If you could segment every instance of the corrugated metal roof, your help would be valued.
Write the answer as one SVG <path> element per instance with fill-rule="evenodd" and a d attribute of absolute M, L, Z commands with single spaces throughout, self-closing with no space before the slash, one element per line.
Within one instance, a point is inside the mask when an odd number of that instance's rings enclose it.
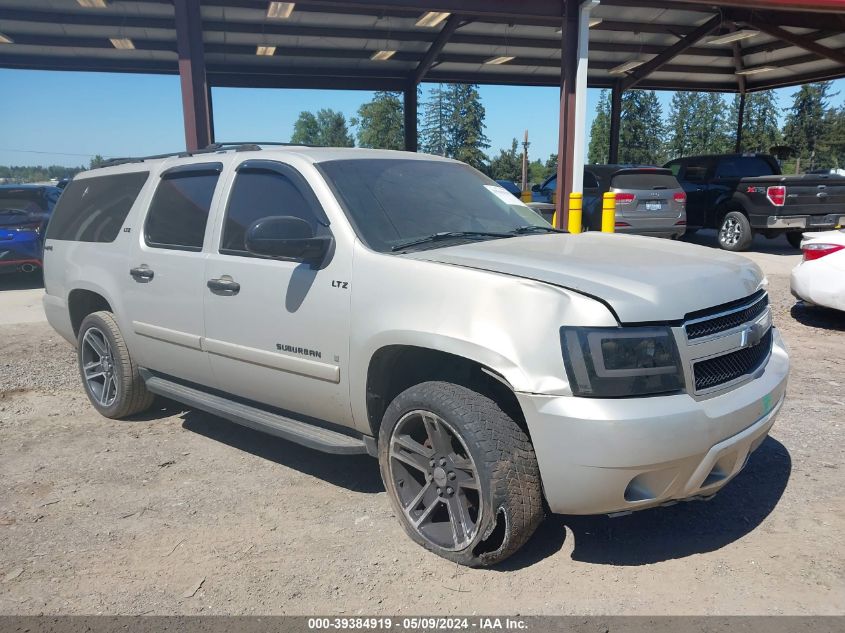
<path fill-rule="evenodd" d="M 444 23 L 430 29 L 415 25 L 428 8 L 459 14 L 463 23 L 453 33 L 422 80 L 539 85 L 559 85 L 560 75 L 562 4 L 559 0 L 374 0 L 300 0 L 287 20 L 267 18 L 268 0 L 202 0 L 201 10 L 208 77 L 211 85 L 235 85 L 339 87 L 388 87 L 401 88 L 419 65 Z M 636 59 L 646 63 L 719 14 L 722 25 L 637 82 L 635 87 L 729 91 L 738 91 L 743 76 L 737 74 L 734 46 L 739 47 L 740 65 L 746 69 L 771 68 L 758 74 L 744 75 L 748 91 L 845 76 L 845 3 L 829 0 L 801 3 L 784 1 L 792 10 L 756 9 L 760 2 L 674 2 L 667 0 L 603 0 L 591 14 L 598 22 L 591 30 L 589 85 L 604 87 L 628 75 L 610 74 L 613 68 Z M 80 0 L 0 0 L 0 33 L 12 43 L 0 43 L 0 67 L 177 74 L 176 29 L 173 4 L 165 0 L 107 0 L 105 8 L 83 7 Z M 709 43 L 735 29 L 754 29 L 758 33 L 736 43 Z M 111 38 L 130 39 L 135 49 L 117 51 L 111 42 Z M 801 41 L 788 42 L 765 31 L 779 27 Z M 378 50 L 396 51 L 388 61 L 374 61 L 370 56 Z M 276 46 L 273 56 L 256 55 L 257 46 Z M 515 58 L 497 66 L 484 61 L 502 56 Z"/>

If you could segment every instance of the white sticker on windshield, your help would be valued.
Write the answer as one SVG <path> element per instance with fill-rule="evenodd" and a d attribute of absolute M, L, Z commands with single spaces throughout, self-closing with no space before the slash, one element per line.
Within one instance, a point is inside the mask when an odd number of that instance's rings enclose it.
<path fill-rule="evenodd" d="M 485 188 L 504 202 L 510 205 L 527 206 L 518 198 L 499 185 L 484 185 Z"/>

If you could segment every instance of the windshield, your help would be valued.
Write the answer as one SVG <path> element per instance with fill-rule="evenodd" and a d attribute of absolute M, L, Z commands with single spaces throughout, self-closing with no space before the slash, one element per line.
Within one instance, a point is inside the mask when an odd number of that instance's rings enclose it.
<path fill-rule="evenodd" d="M 26 189 L 8 190 L 0 190 L 0 212 L 12 209 L 25 211 L 33 213 L 38 213 L 47 211 L 47 202 L 42 192 L 36 189 Z"/>
<path fill-rule="evenodd" d="M 323 162 L 318 165 L 363 241 L 375 251 L 388 252 L 401 245 L 439 233 L 489 233 L 488 239 L 494 239 L 496 233 L 511 233 L 520 228 L 534 226 L 551 228 L 549 224 L 536 213 L 499 185 L 467 165 L 444 161 L 409 159 L 352 159 Z M 455 235 L 453 241 L 443 240 L 426 243 L 425 248 L 445 246 L 463 237 Z"/>

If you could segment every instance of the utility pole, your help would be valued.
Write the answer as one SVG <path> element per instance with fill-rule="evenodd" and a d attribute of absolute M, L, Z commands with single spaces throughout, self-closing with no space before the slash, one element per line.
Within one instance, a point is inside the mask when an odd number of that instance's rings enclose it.
<path fill-rule="evenodd" d="M 522 163 L 522 173 L 521 190 L 524 194 L 528 189 L 528 148 L 530 144 L 528 140 L 528 130 L 526 129 L 524 133 Z"/>

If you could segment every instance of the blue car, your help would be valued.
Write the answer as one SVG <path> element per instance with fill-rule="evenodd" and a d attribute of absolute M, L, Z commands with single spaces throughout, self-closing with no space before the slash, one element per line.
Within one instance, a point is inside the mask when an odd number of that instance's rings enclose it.
<path fill-rule="evenodd" d="M 53 186 L 39 185 L 0 185 L 0 273 L 33 272 L 42 267 L 43 239 L 48 220 L 61 193 L 61 189 Z"/>

